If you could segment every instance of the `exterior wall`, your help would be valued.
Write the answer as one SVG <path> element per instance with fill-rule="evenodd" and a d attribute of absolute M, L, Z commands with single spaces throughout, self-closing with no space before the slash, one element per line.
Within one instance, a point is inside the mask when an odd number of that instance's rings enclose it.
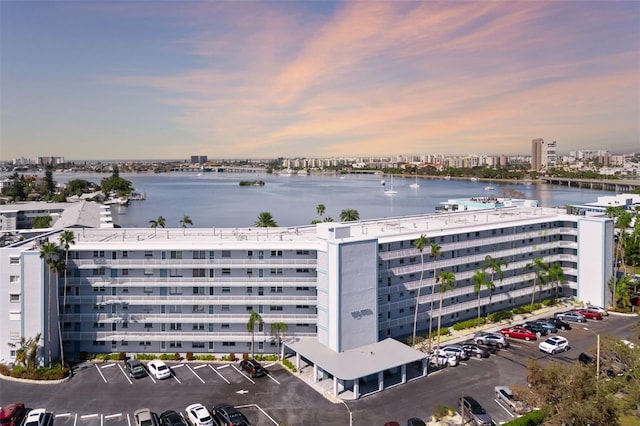
<path fill-rule="evenodd" d="M 578 273 L 577 300 L 601 306 L 608 306 L 612 300 L 611 291 L 607 290 L 609 281 L 613 275 L 613 246 L 614 224 L 613 219 L 593 217 L 589 218 L 581 218 L 578 222 L 579 237 L 578 244 L 581 255 L 578 267 Z"/>

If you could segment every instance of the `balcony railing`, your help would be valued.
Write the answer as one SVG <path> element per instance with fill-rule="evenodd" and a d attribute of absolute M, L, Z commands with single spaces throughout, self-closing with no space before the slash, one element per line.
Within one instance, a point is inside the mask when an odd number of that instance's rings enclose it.
<path fill-rule="evenodd" d="M 314 296 L 294 296 L 266 294 L 262 296 L 252 295 L 243 296 L 237 295 L 213 295 L 187 296 L 169 295 L 165 296 L 147 295 L 116 296 L 108 295 L 67 296 L 67 304 L 83 304 L 106 305 L 118 304 L 139 305 L 296 305 L 300 304 L 305 305 L 315 305 L 317 298 Z"/>
<path fill-rule="evenodd" d="M 134 331 L 130 332 L 122 331 L 105 331 L 87 332 L 65 331 L 63 334 L 63 340 L 84 341 L 167 341 L 186 342 L 222 342 L 226 341 L 233 342 L 251 342 L 252 338 L 250 333 L 246 332 L 192 332 L 168 331 L 164 332 L 150 331 L 146 332 L 142 331 Z M 308 338 L 317 336 L 316 332 L 292 332 L 286 334 L 287 338 L 295 337 Z M 269 333 L 259 332 L 255 332 L 254 338 L 255 342 L 270 341 L 274 338 Z"/>
<path fill-rule="evenodd" d="M 210 277 L 158 277 L 150 276 L 148 277 L 98 277 L 76 278 L 68 278 L 67 283 L 70 285 L 84 285 L 88 284 L 94 287 L 182 287 L 186 288 L 194 286 L 233 287 L 268 287 L 272 286 L 289 287 L 296 287 L 300 286 L 309 287 L 315 287 L 316 277 L 298 277 L 294 276 L 282 277 L 273 277 L 269 276 L 265 277 L 250 276 L 244 277 L 228 277 L 224 276 Z"/>
<path fill-rule="evenodd" d="M 204 317 L 199 315 L 176 313 L 152 313 L 137 313 L 131 314 L 127 313 L 111 314 L 106 313 L 102 314 L 66 314 L 62 316 L 64 322 L 100 323 L 119 323 L 126 322 L 134 324 L 151 323 L 160 323 L 205 324 L 246 324 L 248 320 L 248 314 L 208 314 Z M 315 324 L 317 321 L 317 314 L 280 314 L 260 313 L 265 324 L 271 324 L 279 322 L 290 324 Z"/>
<path fill-rule="evenodd" d="M 218 258 L 214 259 L 159 259 L 155 258 L 123 259 L 115 259 L 104 257 L 96 257 L 88 259 L 70 259 L 71 265 L 80 269 L 95 268 L 107 266 L 118 269 L 152 268 L 157 267 L 183 269 L 188 268 L 269 268 L 273 267 L 288 268 L 306 267 L 315 268 L 318 261 L 314 258 L 297 259 L 287 258 L 266 258 L 260 259 L 256 257 L 241 259 Z"/>

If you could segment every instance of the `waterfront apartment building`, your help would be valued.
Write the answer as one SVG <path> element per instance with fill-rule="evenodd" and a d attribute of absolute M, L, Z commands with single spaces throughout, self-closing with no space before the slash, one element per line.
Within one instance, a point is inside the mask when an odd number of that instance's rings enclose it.
<path fill-rule="evenodd" d="M 532 140 L 531 161 L 531 169 L 535 171 L 544 171 L 556 166 L 557 159 L 557 155 L 556 151 L 557 145 L 556 141 L 546 142 L 541 138 Z"/>
<path fill-rule="evenodd" d="M 455 289 L 442 294 L 442 326 L 477 316 L 478 294 L 474 292 L 473 273 L 483 268 L 486 255 L 507 262 L 502 280 L 495 278 L 496 288 L 491 297 L 485 288 L 480 293 L 481 314 L 504 310 L 554 296 L 554 286 L 534 287 L 536 272 L 528 267 L 537 257 L 548 263 L 559 263 L 564 271 L 564 281 L 558 284 L 560 295 L 607 306 L 610 297 L 606 284 L 613 272 L 613 221 L 605 217 L 572 216 L 556 209 L 524 206 L 357 221 L 286 228 L 118 229 L 73 229 L 75 242 L 69 246 L 67 274 L 52 271 L 39 252 L 44 241 L 59 244 L 59 232 L 54 231 L 0 249 L 0 342 L 0 360 L 14 361 L 16 352 L 5 343 L 42 334 L 42 359 L 57 358 L 61 339 L 67 359 L 77 359 L 83 353 L 123 352 L 240 354 L 251 352 L 251 337 L 255 338 L 255 353 L 275 353 L 277 345 L 270 326 L 276 322 L 288 325 L 284 341 L 314 342 L 333 353 L 351 351 L 392 338 L 411 336 L 418 293 L 417 332 L 424 334 L 439 312 L 440 284 L 433 278 L 443 271 L 452 271 L 456 280 Z M 429 245 L 420 253 L 413 244 L 421 235 L 440 246 L 442 255 L 431 258 Z M 258 311 L 264 322 L 252 334 L 246 330 L 250 311 Z"/>

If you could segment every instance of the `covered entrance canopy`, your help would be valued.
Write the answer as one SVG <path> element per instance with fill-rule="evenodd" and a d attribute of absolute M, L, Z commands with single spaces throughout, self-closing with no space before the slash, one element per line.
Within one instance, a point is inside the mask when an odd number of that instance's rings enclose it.
<path fill-rule="evenodd" d="M 284 342 L 284 345 L 296 354 L 296 369 L 301 370 L 300 357 L 304 357 L 313 364 L 314 374 L 314 382 L 318 382 L 318 369 L 332 376 L 334 381 L 333 392 L 334 396 L 338 396 L 338 384 L 342 385 L 343 390 L 353 387 L 353 395 L 356 400 L 360 395 L 360 380 L 376 375 L 378 379 L 377 392 L 385 389 L 383 372 L 400 368 L 400 377 L 399 384 L 407 382 L 406 366 L 411 364 L 418 363 L 421 377 L 427 375 L 427 363 L 425 354 L 391 338 L 385 340 L 341 352 L 335 352 L 319 342 L 298 340 Z"/>

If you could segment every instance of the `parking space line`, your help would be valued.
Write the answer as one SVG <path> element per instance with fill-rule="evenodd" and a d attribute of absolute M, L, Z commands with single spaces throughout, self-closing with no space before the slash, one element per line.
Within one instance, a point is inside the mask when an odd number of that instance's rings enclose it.
<path fill-rule="evenodd" d="M 219 370 L 222 369 L 230 367 L 229 366 L 229 364 L 225 364 L 216 368 Z"/>
<path fill-rule="evenodd" d="M 204 385 L 205 381 L 188 365 L 186 365 L 186 366 Z"/>
<path fill-rule="evenodd" d="M 266 374 L 266 376 L 275 382 L 279 385 L 282 384 L 270 375 L 272 374 Z"/>
<path fill-rule="evenodd" d="M 78 413 L 76 413 L 74 419 L 74 426 L 76 426 L 77 423 Z"/>
<path fill-rule="evenodd" d="M 100 416 L 100 425 L 103 426 L 104 424 L 104 416 L 102 413 Z"/>
<path fill-rule="evenodd" d="M 134 384 L 133 383 L 126 372 L 124 370 L 120 365 L 121 364 L 117 364 L 120 370 L 124 376 L 129 382 L 130 384 Z"/>
<path fill-rule="evenodd" d="M 128 426 L 131 426 L 130 418 L 128 412 L 127 414 L 127 422 Z"/>
<path fill-rule="evenodd" d="M 94 364 L 101 377 L 106 384 L 107 382 L 106 378 L 105 378 L 97 364 Z"/>
<path fill-rule="evenodd" d="M 154 382 L 152 383 L 156 383 L 156 381 L 151 374 L 147 373 L 147 376 Z"/>
<path fill-rule="evenodd" d="M 231 365 L 233 369 L 234 369 L 248 380 L 253 384 L 255 384 L 255 381 L 254 381 L 243 372 L 234 365 Z"/>
<path fill-rule="evenodd" d="M 513 418 L 517 417 L 509 410 L 505 407 L 503 405 L 499 400 L 495 399 L 493 400 L 505 411 Z"/>
<path fill-rule="evenodd" d="M 277 422 L 270 416 L 259 406 L 256 404 L 248 404 L 250 405 L 237 406 L 236 408 L 240 409 L 250 407 L 254 407 L 256 408 L 264 414 L 274 425 L 278 426 L 280 424 Z"/>
<path fill-rule="evenodd" d="M 81 419 L 95 418 L 99 417 L 99 414 L 95 413 L 97 414 L 93 414 L 85 415 L 80 416 Z"/>
<path fill-rule="evenodd" d="M 71 413 L 61 413 L 59 414 L 55 414 L 55 418 L 62 417 L 70 417 L 71 415 Z"/>
<path fill-rule="evenodd" d="M 206 364 L 202 364 L 204 365 L 201 365 L 193 367 L 194 370 L 200 369 L 201 368 L 206 367 Z"/>
<path fill-rule="evenodd" d="M 210 365 L 209 364 L 209 368 L 213 371 L 219 376 L 228 384 L 230 384 L 230 382 L 220 373 L 214 368 Z"/>
<path fill-rule="evenodd" d="M 181 384 L 181 382 L 177 377 L 173 371 L 172 372 L 171 377 L 173 377 L 177 382 Z"/>
<path fill-rule="evenodd" d="M 101 367 L 102 369 L 112 367 L 116 365 L 115 363 L 110 363 L 108 364 L 107 364 Z"/>
<path fill-rule="evenodd" d="M 104 416 L 104 419 L 109 419 L 122 416 L 122 413 L 116 413 L 118 414 L 113 414 Z"/>

